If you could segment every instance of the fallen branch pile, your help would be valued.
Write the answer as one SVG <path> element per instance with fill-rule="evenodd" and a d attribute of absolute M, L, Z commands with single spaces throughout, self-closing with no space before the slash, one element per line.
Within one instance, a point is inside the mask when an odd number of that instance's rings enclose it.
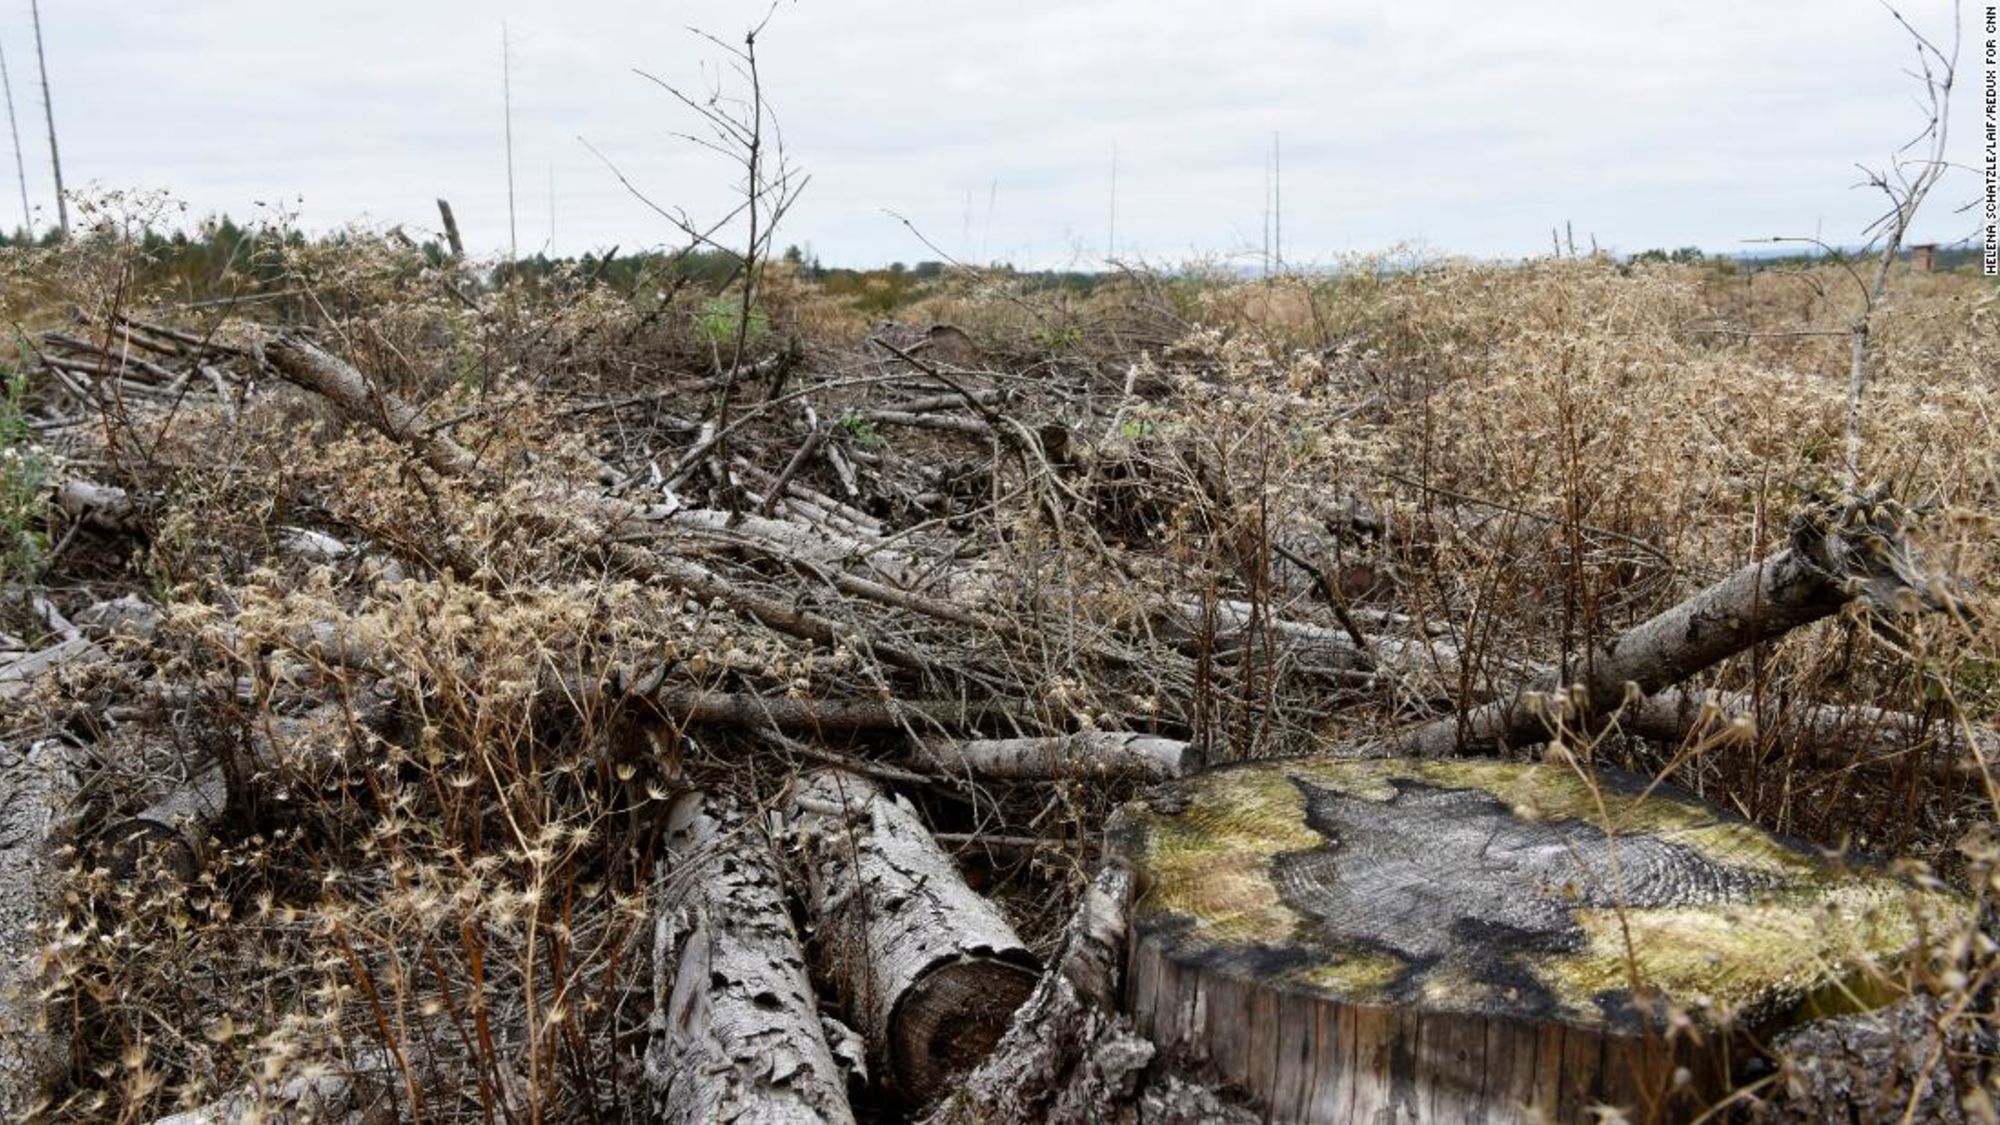
<path fill-rule="evenodd" d="M 1910 545 L 1915 516 L 1880 494 L 1814 499 L 1800 509 L 1784 546 L 1681 600 L 1556 652 L 1498 651 L 1474 614 L 1381 595 L 1354 577 L 1389 568 L 1382 520 L 1325 496 L 1274 519 L 1282 487 L 1209 450 L 1133 439 L 1136 367 L 1114 393 L 1093 372 L 1032 386 L 883 344 L 851 368 L 801 374 L 725 424 L 702 412 L 703 381 L 665 416 L 659 394 L 563 405 L 482 403 L 455 414 L 411 401 L 306 333 L 233 326 L 227 340 L 125 316 L 39 340 L 56 393 L 94 412 L 144 399 L 159 443 L 183 405 L 249 419 L 276 378 L 305 390 L 375 436 L 317 438 L 336 473 L 306 474 L 283 508 L 330 517 L 276 538 L 271 563 L 311 577 L 277 593 L 247 567 L 193 613 L 118 613 L 114 599 L 0 660 L 0 692 L 22 695 L 53 676 L 78 693 L 128 674 L 152 680 L 153 699 L 112 705 L 137 730 L 189 722 L 206 707 L 249 716 L 223 734 L 168 751 L 178 780 L 94 812 L 93 851 L 113 882 L 199 885 L 231 846 L 268 830 L 358 841 L 406 805 L 503 855 L 490 865 L 539 872 L 587 847 L 509 803 L 521 785 L 543 813 L 585 790 L 606 802 L 581 839 L 621 838 L 582 880 L 534 884 L 533 925 L 561 915 L 560 951 L 530 949 L 525 967 L 465 994 L 439 984 L 412 1016 L 395 990 L 436 969 L 329 921 L 381 1042 L 364 1087 L 401 1111 L 458 1098 L 515 1113 L 579 1082 L 573 1012 L 621 1009 L 626 993 L 567 943 L 594 940 L 629 981 L 632 946 L 651 950 L 644 1032 L 643 1099 L 662 1120 L 852 1120 L 852 1098 L 1003 1119 L 1088 1119 L 1098 1098 L 1146 1105 L 1154 1120 L 1210 1120 L 1234 1111 L 1180 1064 L 1162 1065 L 1116 1013 L 1122 891 L 1092 870 L 1103 813 L 1115 798 L 1216 762 L 1280 754 L 1520 755 L 1552 740 L 1585 754 L 1615 731 L 1686 749 L 1716 732 L 1805 722 L 1826 760 L 1892 770 L 1913 752 L 1946 779 L 1985 762 L 1995 737 L 1907 712 L 1700 695 L 1692 680 L 1827 617 L 1963 611 Z M 63 774 L 104 754 L 76 737 L 6 771 L 50 779 L 41 797 L 0 807 L 0 877 L 9 891 L 51 888 Z M 1058 908 L 1027 937 L 940 841 L 962 853 L 1064 860 L 1069 892 L 1097 878 L 1042 971 Z M 137 472 L 113 486 L 73 473 L 56 493 L 62 544 L 160 539 L 162 491 Z M 29 966 L 51 903 L 23 898 L 0 918 L 0 949 L 17 976 L 0 1027 L 45 1027 Z M 59 1037 L 22 1035 L 0 1060 L 0 1113 L 32 1104 L 50 1088 Z M 626 447 L 608 452 L 521 437 L 554 417 L 639 417 Z M 428 931 L 409 948 L 463 959 L 477 980 L 508 918 Z M 570 932 L 572 905 L 621 878 L 643 897 L 644 937 L 603 910 Z M 230 1092 L 208 1120 L 233 1120 L 285 1094 L 278 1082 Z M 395 484 L 393 504 L 341 498 L 341 471 Z M 1275 402 L 1216 377 L 1200 393 L 1247 409 Z M 497 1040 L 492 1004 L 519 1005 L 515 1041 Z M 523 593 L 534 582 L 573 591 L 579 611 Z M 920 455 L 888 448 L 878 427 L 918 432 Z M 1155 545 L 1174 536 L 1200 546 L 1198 563 Z M 504 640 L 510 664 L 457 637 Z M 311 785 L 347 802 L 308 812 Z"/>

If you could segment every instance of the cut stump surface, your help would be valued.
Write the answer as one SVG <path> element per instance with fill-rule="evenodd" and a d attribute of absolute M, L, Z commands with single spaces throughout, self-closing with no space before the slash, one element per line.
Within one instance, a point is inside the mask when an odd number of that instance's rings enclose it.
<path fill-rule="evenodd" d="M 1262 1104 L 1275 1121 L 1585 1120 L 1594 1104 L 1622 1105 L 1635 1120 L 1675 1118 L 1699 1109 L 1704 1092 L 1722 1089 L 1742 1044 L 1722 1028 L 1767 1030 L 1893 998 L 1885 976 L 1867 967 L 1895 964 L 1929 930 L 1964 922 L 1969 904 L 1947 893 L 1922 890 L 1873 865 L 1839 865 L 1677 792 L 1604 770 L 1590 783 L 1568 764 L 1308 759 L 1229 766 L 1161 787 L 1121 812 L 1111 827 L 1111 848 L 1137 875 L 1127 996 L 1138 1026 L 1164 1048 L 1203 1058 Z M 1710 1034 L 1661 1036 L 1669 1008 L 1690 1013 Z"/>

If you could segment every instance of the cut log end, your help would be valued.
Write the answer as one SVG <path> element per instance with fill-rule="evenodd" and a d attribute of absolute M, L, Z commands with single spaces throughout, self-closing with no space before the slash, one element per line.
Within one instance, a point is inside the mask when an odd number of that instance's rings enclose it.
<path fill-rule="evenodd" d="M 916 1103 L 927 1103 L 949 1092 L 940 1080 L 963 1073 L 984 1060 L 1007 1029 L 1008 1020 L 1032 992 L 1038 975 L 1027 965 L 995 956 L 970 957 L 940 965 L 920 978 L 901 999 L 892 1018 L 894 1070 L 907 1083 L 928 1084 L 907 1089 L 907 1096 Z"/>
<path fill-rule="evenodd" d="M 1882 968 L 1911 953 L 1926 930 L 1967 921 L 1964 900 L 1916 888 L 1875 867 L 1842 867 L 1674 792 L 1645 793 L 1642 780 L 1600 771 L 1592 781 L 1563 763 L 1300 760 L 1228 767 L 1168 786 L 1119 814 L 1111 844 L 1137 877 L 1128 995 L 1137 1025 L 1165 1047 L 1202 1054 L 1279 1120 L 1368 1121 L 1376 1108 L 1409 1107 L 1412 1120 L 1517 1119 L 1531 1111 L 1569 1121 L 1599 1102 L 1657 1114 L 1670 1098 L 1689 1106 L 1728 1083 L 1727 1060 L 1740 1032 L 1785 1027 L 1813 1014 L 1891 998 Z M 1691 1013 L 1705 1035 L 1663 1037 L 1669 1008 Z"/>
<path fill-rule="evenodd" d="M 829 769 L 804 775 L 795 784 L 789 812 L 811 876 L 811 909 L 816 916 L 821 956 L 852 1021 L 878 1057 L 888 1060 L 885 1077 L 899 1098 L 912 1103 L 927 1103 L 950 1091 L 961 1072 L 988 1054 L 1036 983 L 1039 966 L 997 908 L 970 890 L 909 805 L 860 778 Z"/>

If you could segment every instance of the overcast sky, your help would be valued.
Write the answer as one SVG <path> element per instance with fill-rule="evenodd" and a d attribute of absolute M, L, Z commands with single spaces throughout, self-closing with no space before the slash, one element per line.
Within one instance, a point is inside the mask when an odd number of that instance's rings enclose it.
<path fill-rule="evenodd" d="M 1689 245 L 1728 250 L 1747 237 L 1823 232 L 1828 241 L 1852 242 L 1879 205 L 1857 182 L 1856 162 L 1881 163 L 1917 126 L 1906 41 L 1878 0 L 1679 0 L 1662 4 L 1545 0 L 1390 2 L 1154 0 L 783 0 L 759 45 L 767 89 L 793 161 L 812 178 L 780 241 L 807 244 L 828 264 L 876 264 L 934 257 L 889 211 L 903 215 L 952 255 L 1028 265 L 1096 264 L 1107 254 L 1117 153 L 1115 253 L 1163 262 L 1232 255 L 1254 261 L 1262 242 L 1266 158 L 1274 132 L 1282 137 L 1284 254 L 1304 263 L 1411 241 L 1445 252 L 1504 258 L 1545 252 L 1553 224 L 1622 251 Z M 337 0 L 42 0 L 44 29 L 65 173 L 71 187 L 165 189 L 198 213 L 252 216 L 282 202 L 311 230 L 358 222 L 434 232 L 436 196 L 450 198 L 473 250 L 504 252 L 508 234 L 501 81 L 501 22 L 511 28 L 518 236 L 522 252 L 663 244 L 674 232 L 625 191 L 578 139 L 587 138 L 654 200 L 708 216 L 727 209 L 729 170 L 674 135 L 694 121 L 633 67 L 698 90 L 717 51 L 688 33 L 690 24 L 736 40 L 763 3 L 675 0 Z M 27 0 L 0 0 L 0 28 L 30 164 L 28 190 L 42 212 L 53 213 Z M 1978 3 L 1968 4 L 1953 157 L 1977 163 Z M 1962 173 L 1932 205 L 1918 236 L 1950 242 L 1972 233 L 1973 176 Z M 1943 42 L 1950 40 L 1949 0 L 1909 0 L 1907 15 Z"/>

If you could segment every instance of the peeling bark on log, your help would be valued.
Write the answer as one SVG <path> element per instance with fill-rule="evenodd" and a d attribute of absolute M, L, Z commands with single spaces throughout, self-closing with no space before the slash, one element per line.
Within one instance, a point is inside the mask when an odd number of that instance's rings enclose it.
<path fill-rule="evenodd" d="M 1055 964 L 1045 972 L 990 1056 L 968 1078 L 959 1095 L 940 1109 L 943 1120 L 1082 1121 L 1091 1110 L 1107 1109 L 1132 1097 L 1155 1052 L 1151 1044 L 1117 1024 L 1117 992 L 1124 956 L 1130 877 L 1122 868 L 1107 868 L 1085 893 L 1069 923 Z"/>
<path fill-rule="evenodd" d="M 1930 997 L 1912 997 L 1879 1010 L 1818 1021 L 1779 1037 L 1770 1048 L 1783 1064 L 1782 1078 L 1766 1120 L 1787 1125 L 1840 1121 L 1871 1125 L 1918 1121 L 1944 1125 L 1984 1120 L 1960 1099 L 1965 1090 L 1953 1072 L 1962 1066 L 1979 1072 L 1991 1066 L 1995 1046 L 1990 1034 L 1983 1037 L 1968 1031 L 1985 1021 L 1975 1017 L 1948 1018 Z M 1979 1074 L 1973 1073 L 1967 1086 L 1980 1086 Z"/>
<path fill-rule="evenodd" d="M 1741 1034 L 1777 1031 L 1815 1012 L 1889 1000 L 1870 972 L 1917 954 L 1923 935 L 1966 925 L 1972 905 L 1958 895 L 1919 889 L 1875 867 L 1841 867 L 1676 792 L 1645 793 L 1644 779 L 1602 771 L 1588 781 L 1568 764 L 1305 759 L 1234 766 L 1168 785 L 1119 812 L 1111 829 L 1111 849 L 1137 879 L 1126 991 L 1137 1026 L 1165 1051 L 1197 1051 L 1276 1120 L 1326 1122 L 1584 1121 L 1592 1104 L 1622 1105 L 1636 1119 L 1682 1120 L 1731 1086 L 1730 1061 Z M 1661 1036 L 1669 1004 L 1691 1013 L 1704 1037 Z"/>
<path fill-rule="evenodd" d="M 847 1077 L 829 1050 L 806 969 L 805 956 L 789 915 L 776 862 L 759 827 L 731 803 L 697 792 L 680 796 L 668 814 L 668 846 L 673 862 L 659 882 L 654 944 L 654 1006 L 644 1067 L 657 1119 L 677 1125 L 737 1122 L 767 1125 L 853 1122 L 846 1095 Z"/>
<path fill-rule="evenodd" d="M 71 831 L 76 780 L 63 744 L 49 739 L 24 746 L 0 744 L 0 1120 L 34 1119 L 52 1084 L 69 1068 L 69 1037 L 58 1016 L 44 1003 L 41 952 L 46 936 L 44 928 L 59 908 L 58 892 Z"/>
<path fill-rule="evenodd" d="M 792 828 L 806 855 L 811 877 L 811 912 L 817 921 L 817 939 L 828 976 L 837 984 L 851 1020 L 867 1039 L 882 1076 L 902 1099 L 921 1105 L 946 1094 L 955 1075 L 985 1057 L 1036 982 L 1035 960 L 996 908 L 968 888 L 907 803 L 885 794 L 860 776 L 822 769 L 799 778 L 788 803 Z"/>
<path fill-rule="evenodd" d="M 1933 608 L 1952 600 L 1915 557 L 1906 540 L 1906 516 L 1892 504 L 1858 497 L 1808 507 L 1793 520 L 1790 547 L 1744 567 L 1685 601 L 1614 638 L 1587 654 L 1560 679 L 1460 715 L 1444 718 L 1386 739 L 1390 752 L 1420 757 L 1491 753 L 1504 748 L 1548 741 L 1553 724 L 1584 734 L 1594 733 L 1616 706 L 1655 693 L 1744 650 L 1831 615 L 1859 596 L 1878 609 Z"/>
<path fill-rule="evenodd" d="M 1043 781 L 1065 778 L 1114 777 L 1156 782 L 1182 776 L 1194 763 L 1194 754 L 1188 742 L 1127 732 L 1103 731 L 1039 738 L 954 741 L 926 740 L 918 754 L 925 764 L 942 773 L 1012 781 Z"/>

